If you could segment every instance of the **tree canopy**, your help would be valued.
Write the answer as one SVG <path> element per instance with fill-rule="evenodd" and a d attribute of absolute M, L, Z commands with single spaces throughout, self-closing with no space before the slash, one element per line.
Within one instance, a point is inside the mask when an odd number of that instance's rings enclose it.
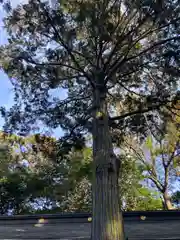
<path fill-rule="evenodd" d="M 8 44 L 1 48 L 1 65 L 3 69 L 10 77 L 15 90 L 15 98 L 16 106 L 10 110 L 9 114 L 4 112 L 8 126 L 18 130 L 22 133 L 27 132 L 36 124 L 34 120 L 42 121 L 52 127 L 60 126 L 66 132 L 79 138 L 82 131 L 91 130 L 91 120 L 93 108 L 92 93 L 101 83 L 96 80 L 102 78 L 102 90 L 106 87 L 107 95 L 109 102 L 109 110 L 113 111 L 113 102 L 119 102 L 125 106 L 119 116 L 110 115 L 110 125 L 116 128 L 124 127 L 123 120 L 127 123 L 133 123 L 131 127 L 136 131 L 145 125 L 142 114 L 159 108 L 176 99 L 176 85 L 179 75 L 178 65 L 179 57 L 179 42 L 178 27 L 179 15 L 178 0 L 172 3 L 165 1 L 161 4 L 155 1 L 100 1 L 96 2 L 90 1 L 58 1 L 55 9 L 51 8 L 48 3 L 37 0 L 32 0 L 27 4 L 20 5 L 15 9 L 9 10 L 8 15 L 5 19 L 5 27 L 8 34 Z M 61 101 L 62 88 L 67 94 L 67 98 Z M 51 94 L 56 90 L 56 98 Z M 148 114 L 149 119 L 153 114 Z M 140 126 L 137 125 L 140 120 Z"/>

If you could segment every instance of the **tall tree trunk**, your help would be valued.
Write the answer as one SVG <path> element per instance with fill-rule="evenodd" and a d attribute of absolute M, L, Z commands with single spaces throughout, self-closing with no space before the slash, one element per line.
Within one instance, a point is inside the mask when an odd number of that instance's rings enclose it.
<path fill-rule="evenodd" d="M 163 198 L 164 202 L 163 206 L 164 204 L 164 209 L 166 210 L 170 210 L 175 209 L 173 207 L 169 196 L 167 190 L 163 193 Z"/>
<path fill-rule="evenodd" d="M 164 187 L 163 192 L 164 208 L 165 210 L 169 210 L 173 209 L 173 208 L 168 192 L 169 176 L 169 165 L 164 165 L 165 174 Z"/>
<path fill-rule="evenodd" d="M 92 234 L 92 240 L 124 240 L 124 231 L 122 214 L 120 211 L 118 185 L 119 165 L 116 157 L 114 153 L 111 139 L 111 135 L 109 127 L 109 118 L 106 101 L 106 94 L 101 91 L 96 90 L 94 94 L 94 105 L 95 109 L 93 117 L 93 159 L 94 163 L 93 192 L 93 211 Z"/>

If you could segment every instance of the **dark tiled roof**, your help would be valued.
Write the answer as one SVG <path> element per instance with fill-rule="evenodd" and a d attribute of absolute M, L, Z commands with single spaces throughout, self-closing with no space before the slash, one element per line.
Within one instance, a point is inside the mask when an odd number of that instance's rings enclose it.
<path fill-rule="evenodd" d="M 0 217 L 0 239 L 32 239 L 36 240 L 45 239 L 52 239 L 61 240 L 59 239 L 70 240 L 80 239 L 89 240 L 90 238 L 90 224 L 88 221 L 89 214 L 54 214 L 52 215 L 42 215 L 44 216 L 36 215 L 26 216 L 4 217 Z M 173 211 L 169 212 L 134 212 L 124 213 L 125 230 L 129 240 L 160 240 L 158 239 L 164 240 L 168 239 L 175 240 L 180 240 L 180 211 Z M 48 221 L 45 225 L 36 225 L 39 218 L 42 217 Z"/>

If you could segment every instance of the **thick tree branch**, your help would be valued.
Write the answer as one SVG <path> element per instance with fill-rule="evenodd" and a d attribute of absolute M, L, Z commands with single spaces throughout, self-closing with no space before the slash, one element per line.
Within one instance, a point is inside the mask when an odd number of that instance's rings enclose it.
<path fill-rule="evenodd" d="M 113 65 L 111 66 L 111 70 L 108 75 L 108 79 L 109 78 L 114 75 L 120 66 L 121 66 L 126 62 L 130 61 L 137 58 L 146 53 L 152 50 L 158 46 L 162 45 L 173 40 L 180 40 L 180 36 L 175 36 L 177 37 L 173 37 L 162 40 L 154 43 L 154 44 L 147 48 L 142 51 L 136 55 L 134 55 L 128 58 L 129 48 L 128 49 L 128 50 L 123 59 L 121 57 L 117 59 Z"/>
<path fill-rule="evenodd" d="M 121 79 L 125 78 L 123 77 L 128 77 L 128 76 L 133 74 L 134 73 L 138 72 L 139 71 L 145 67 L 149 64 L 152 63 L 152 61 L 147 61 L 149 62 L 146 62 L 142 64 L 141 64 L 135 69 L 133 69 L 133 70 L 122 74 L 121 76 L 120 72 L 118 78 Z M 158 59 L 157 61 L 153 61 L 154 64 L 155 63 L 159 61 L 159 59 Z M 113 84 L 113 86 L 108 88 L 109 89 L 113 88 L 114 86 Z"/>
<path fill-rule="evenodd" d="M 80 52 L 75 50 L 73 50 L 71 49 L 72 54 L 76 54 L 80 56 L 81 57 L 82 57 L 87 61 L 94 67 L 95 67 L 95 66 L 89 58 Z M 53 37 L 45 33 L 40 33 L 47 38 L 52 41 L 53 39 L 54 41 Z M 58 50 L 58 47 L 57 48 Z"/>
<path fill-rule="evenodd" d="M 165 105 L 167 103 L 157 103 L 159 104 L 155 104 L 146 108 L 139 109 L 135 111 L 130 112 L 119 116 L 113 117 L 110 118 L 110 122 L 115 121 L 121 120 L 126 118 L 129 117 L 139 114 L 141 114 L 154 110 L 156 110 Z"/>
<path fill-rule="evenodd" d="M 134 91 L 126 87 L 122 82 L 118 81 L 116 81 L 116 84 L 118 84 L 128 92 L 132 94 L 136 95 L 140 97 L 144 97 L 143 98 L 147 97 L 147 95 L 144 95 L 137 93 Z"/>
<path fill-rule="evenodd" d="M 180 20 L 180 17 L 179 17 L 175 19 L 174 19 L 170 22 L 161 26 L 160 26 L 156 28 L 151 29 L 142 33 L 138 39 L 136 39 L 136 40 L 131 47 L 130 50 L 138 43 L 149 35 L 155 33 L 153 32 L 159 31 L 167 27 L 168 27 L 176 22 Z"/>
<path fill-rule="evenodd" d="M 33 59 L 29 60 L 31 59 L 26 60 L 28 59 L 23 59 L 27 62 L 33 64 L 37 66 L 59 66 L 68 68 L 73 70 L 77 72 L 79 72 L 79 69 L 74 67 L 75 66 L 73 66 L 66 64 L 58 62 L 54 62 L 42 63 L 35 62 Z M 82 77 L 84 76 L 82 75 L 81 75 Z"/>
<path fill-rule="evenodd" d="M 158 46 L 162 45 L 173 40 L 180 40 L 180 36 L 175 36 L 177 37 L 173 37 L 169 38 L 156 42 L 151 46 L 145 49 L 138 54 L 128 58 L 125 60 L 128 61 L 134 59 L 153 49 Z"/>
<path fill-rule="evenodd" d="M 160 183 L 157 179 L 152 176 L 147 176 L 155 185 L 160 192 L 162 193 L 162 192 L 164 188 L 165 187 L 161 184 L 163 183 Z"/>
<path fill-rule="evenodd" d="M 64 100 L 60 101 L 60 105 L 64 106 L 65 105 L 69 104 L 73 102 L 85 100 L 89 99 L 91 96 L 92 95 L 88 95 L 88 96 L 79 97 L 73 98 L 68 98 Z"/>

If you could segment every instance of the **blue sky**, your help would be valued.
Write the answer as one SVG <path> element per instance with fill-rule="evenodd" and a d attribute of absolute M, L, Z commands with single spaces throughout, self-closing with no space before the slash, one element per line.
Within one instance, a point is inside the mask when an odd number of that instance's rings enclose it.
<path fill-rule="evenodd" d="M 13 100 L 14 96 L 12 87 L 10 82 L 6 74 L 1 70 L 0 71 L 0 82 L 1 80 L 0 89 L 0 106 L 3 106 L 7 108 L 7 109 L 13 106 Z M 4 14 L 4 13 L 1 7 L 0 10 L 0 45 L 3 45 L 7 43 L 7 36 L 5 31 L 3 28 L 3 21 L 2 21 Z M 13 7 L 18 6 L 16 5 L 23 2 L 27 2 L 27 0 L 12 0 L 11 3 Z M 53 135 L 58 138 L 61 134 L 62 136 L 62 131 L 59 129 L 57 129 L 54 133 Z M 0 129 L 1 129 L 4 123 L 2 118 L 0 116 Z M 64 94 L 62 94 L 63 96 L 64 98 Z"/>
<path fill-rule="evenodd" d="M 4 106 L 8 108 L 12 106 L 13 104 L 13 92 L 11 84 L 8 78 L 5 73 L 4 74 L 2 70 L 0 70 L 0 82 L 1 80 L 0 88 L 0 106 Z M 3 11 L 4 10 L 0 9 L 0 45 L 1 45 L 6 43 L 6 34 L 3 28 L 3 24 L 2 19 L 4 15 Z M 3 123 L 3 121 L 1 117 L 0 119 L 0 127 L 2 127 Z"/>

